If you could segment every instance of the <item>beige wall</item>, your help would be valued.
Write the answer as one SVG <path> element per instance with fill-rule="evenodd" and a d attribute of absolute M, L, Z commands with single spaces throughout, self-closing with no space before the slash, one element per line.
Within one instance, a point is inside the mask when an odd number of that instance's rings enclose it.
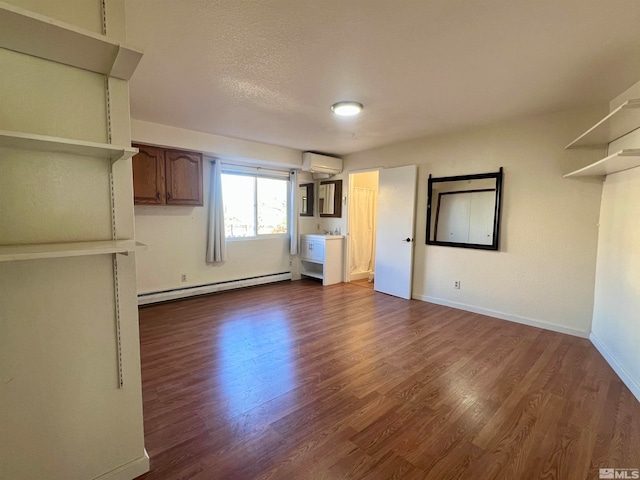
<path fill-rule="evenodd" d="M 8 3 L 52 18 L 58 20 L 77 26 L 96 33 L 102 34 L 102 19 L 101 10 L 95 7 L 100 2 L 91 0 L 4 0 Z M 107 4 L 118 2 L 121 0 L 108 0 Z"/>
<path fill-rule="evenodd" d="M 591 339 L 634 394 L 640 401 L 640 322 L 638 322 L 640 305 L 640 168 L 637 168 L 607 176 L 604 184 L 600 217 L 600 228 L 598 246 L 594 311 Z M 635 131 L 612 143 L 609 149 L 610 153 L 626 148 L 640 148 L 640 131 Z M 640 96 L 640 81 L 610 103 L 612 110 L 628 99 Z"/>
<path fill-rule="evenodd" d="M 289 238 L 241 240 L 227 242 L 228 261 L 217 266 L 205 263 L 207 233 L 210 162 L 205 158 L 203 180 L 204 207 L 170 206 L 135 206 L 136 239 L 149 247 L 137 255 L 138 273 L 138 293 L 142 294 L 196 286 L 292 271 L 296 267 L 289 254 Z M 301 167 L 302 152 L 292 149 L 192 131 L 132 120 L 132 138 L 137 142 L 188 149 L 204 152 L 209 155 L 251 164 L 284 168 Z M 187 274 L 187 282 L 181 282 L 181 274 Z"/>
<path fill-rule="evenodd" d="M 591 329 L 598 219 L 602 185 L 599 180 L 570 180 L 562 178 L 563 174 L 600 158 L 604 151 L 564 151 L 565 145 L 606 113 L 606 107 L 582 109 L 504 122 L 450 135 L 418 139 L 346 156 L 346 171 L 375 167 L 391 167 L 412 164 L 419 166 L 413 297 L 582 336 L 588 336 Z M 500 250 L 496 252 L 425 245 L 427 175 L 444 176 L 497 171 L 501 165 L 505 172 Z M 454 280 L 461 280 L 461 290 L 454 290 Z M 344 223 L 344 218 L 333 222 Z"/>

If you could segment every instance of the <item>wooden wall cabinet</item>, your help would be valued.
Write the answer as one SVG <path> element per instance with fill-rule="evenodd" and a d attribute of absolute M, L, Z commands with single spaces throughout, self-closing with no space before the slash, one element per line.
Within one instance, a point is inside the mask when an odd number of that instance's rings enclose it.
<path fill-rule="evenodd" d="M 134 204 L 157 205 L 164 204 L 166 199 L 165 190 L 165 170 L 164 153 L 163 148 L 140 145 L 136 145 L 140 152 L 133 157 Z"/>
<path fill-rule="evenodd" d="M 185 151 L 142 145 L 135 145 L 140 151 L 133 159 L 134 203 L 140 205 L 176 205 L 203 206 L 203 157 L 201 153 Z"/>
<path fill-rule="evenodd" d="M 203 206 L 203 201 L 202 177 L 203 175 L 203 157 L 201 153 L 189 152 L 174 150 L 165 150 L 164 154 L 165 160 L 165 173 L 166 203 L 169 205 L 192 205 Z"/>

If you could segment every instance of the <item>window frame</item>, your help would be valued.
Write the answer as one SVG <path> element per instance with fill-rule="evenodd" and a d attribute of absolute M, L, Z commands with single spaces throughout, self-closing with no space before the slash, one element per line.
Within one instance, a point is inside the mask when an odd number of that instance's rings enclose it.
<path fill-rule="evenodd" d="M 225 221 L 225 242 L 239 242 L 271 239 L 286 238 L 290 238 L 290 214 L 291 216 L 290 197 L 291 181 L 289 172 L 280 171 L 262 172 L 251 171 L 247 168 L 226 166 L 223 165 L 221 176 L 228 175 L 253 177 L 253 189 L 254 195 L 253 210 L 254 230 L 255 234 L 253 236 L 235 237 L 226 236 L 226 218 Z M 286 233 L 280 233 L 258 234 L 258 178 L 262 178 L 285 181 L 287 186 L 286 197 Z M 223 187 L 223 203 L 224 201 L 224 185 Z"/>

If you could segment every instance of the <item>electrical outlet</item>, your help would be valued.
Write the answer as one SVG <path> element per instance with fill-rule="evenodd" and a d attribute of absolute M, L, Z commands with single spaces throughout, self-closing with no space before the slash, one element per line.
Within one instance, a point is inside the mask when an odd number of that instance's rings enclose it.
<path fill-rule="evenodd" d="M 454 289 L 460 289 L 460 282 L 461 281 L 458 280 L 454 281 Z"/>
<path fill-rule="evenodd" d="M 183 274 L 185 273 L 181 274 L 181 282 L 187 282 L 187 274 Z"/>

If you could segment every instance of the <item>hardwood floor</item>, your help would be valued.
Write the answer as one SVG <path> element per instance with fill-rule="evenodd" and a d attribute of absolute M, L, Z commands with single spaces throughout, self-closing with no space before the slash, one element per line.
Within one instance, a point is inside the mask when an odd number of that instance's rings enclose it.
<path fill-rule="evenodd" d="M 359 279 L 361 280 L 356 280 L 349 282 L 353 285 L 355 285 L 360 286 L 365 288 L 374 289 L 374 283 L 373 281 L 369 282 L 368 279 Z"/>
<path fill-rule="evenodd" d="M 151 471 L 143 479 L 418 479 L 598 479 L 598 468 L 640 468 L 640 405 L 588 340 L 551 332 L 423 302 L 398 299 L 354 285 L 342 284 L 324 287 L 304 279 L 141 308 L 140 323 L 146 447 L 151 459 Z"/>

